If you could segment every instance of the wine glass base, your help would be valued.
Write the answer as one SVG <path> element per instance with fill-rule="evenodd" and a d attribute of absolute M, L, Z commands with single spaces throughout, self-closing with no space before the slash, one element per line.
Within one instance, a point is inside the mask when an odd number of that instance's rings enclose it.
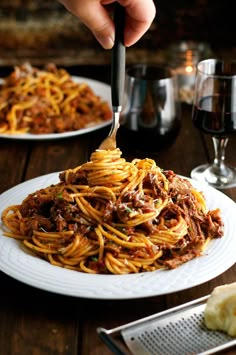
<path fill-rule="evenodd" d="M 234 187 L 236 186 L 236 169 L 231 167 L 226 167 L 226 170 L 224 175 L 216 175 L 213 170 L 215 170 L 213 166 L 208 164 L 204 164 L 197 167 L 192 170 L 190 175 L 192 179 L 196 179 L 195 180 L 204 182 L 215 188 L 220 189 L 224 189 Z"/>

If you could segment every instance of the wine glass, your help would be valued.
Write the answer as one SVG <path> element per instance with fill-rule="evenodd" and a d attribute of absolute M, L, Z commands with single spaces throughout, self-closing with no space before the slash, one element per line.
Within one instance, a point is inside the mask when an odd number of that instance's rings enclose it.
<path fill-rule="evenodd" d="M 193 102 L 192 120 L 194 125 L 202 132 L 212 136 L 214 151 L 214 159 L 212 163 L 201 165 L 192 170 L 191 175 L 193 179 L 205 181 L 210 185 L 216 188 L 221 189 L 236 186 L 236 169 L 225 164 L 225 153 L 230 135 L 236 134 L 236 61 L 212 59 L 207 59 L 198 63 L 196 70 L 195 87 Z"/>

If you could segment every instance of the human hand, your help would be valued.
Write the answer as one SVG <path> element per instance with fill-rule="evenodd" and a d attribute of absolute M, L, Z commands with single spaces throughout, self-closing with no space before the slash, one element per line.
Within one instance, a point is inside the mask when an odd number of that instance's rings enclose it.
<path fill-rule="evenodd" d="M 110 49 L 113 47 L 115 36 L 115 29 L 114 24 L 110 15 L 111 6 L 116 0 L 59 0 L 67 9 L 69 11 L 80 19 L 92 32 L 100 44 L 106 49 Z M 126 21 L 124 33 L 124 44 L 128 47 L 137 42 L 149 28 L 155 16 L 156 10 L 153 0 L 119 0 L 120 5 L 126 8 Z"/>

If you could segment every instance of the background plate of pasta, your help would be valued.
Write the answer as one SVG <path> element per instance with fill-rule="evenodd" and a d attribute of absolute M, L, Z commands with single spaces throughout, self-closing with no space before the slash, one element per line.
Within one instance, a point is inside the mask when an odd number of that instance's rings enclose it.
<path fill-rule="evenodd" d="M 0 236 L 0 268 L 2 272 L 26 284 L 48 291 L 65 295 L 95 299 L 131 299 L 155 296 L 180 291 L 207 282 L 230 268 L 236 261 L 236 240 L 235 236 L 236 224 L 236 204 L 224 194 L 204 184 L 177 175 L 171 170 L 164 171 L 151 159 L 135 159 L 129 162 L 122 158 L 120 150 L 110 151 L 97 150 L 93 152 L 89 161 L 76 168 L 57 173 L 48 174 L 22 183 L 1 194 L 0 214 L 2 218 Z"/>
<path fill-rule="evenodd" d="M 0 82 L 0 137 L 12 139 L 30 139 L 34 140 L 57 139 L 69 137 L 84 134 L 110 125 L 112 121 L 111 101 L 110 86 L 102 82 L 83 77 L 71 76 L 66 69 L 58 68 L 53 64 L 49 64 L 42 69 L 36 67 L 32 67 L 28 62 L 20 66 L 16 66 L 12 72 Z"/>

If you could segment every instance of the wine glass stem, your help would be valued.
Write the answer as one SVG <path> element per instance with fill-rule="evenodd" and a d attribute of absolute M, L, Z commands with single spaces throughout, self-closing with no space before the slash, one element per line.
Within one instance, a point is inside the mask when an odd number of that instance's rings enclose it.
<path fill-rule="evenodd" d="M 228 143 L 228 138 L 217 137 L 213 137 L 214 155 L 214 160 L 213 167 L 215 174 L 221 176 L 225 176 L 227 173 L 227 168 L 224 161 L 225 161 L 225 153 L 226 147 Z"/>

